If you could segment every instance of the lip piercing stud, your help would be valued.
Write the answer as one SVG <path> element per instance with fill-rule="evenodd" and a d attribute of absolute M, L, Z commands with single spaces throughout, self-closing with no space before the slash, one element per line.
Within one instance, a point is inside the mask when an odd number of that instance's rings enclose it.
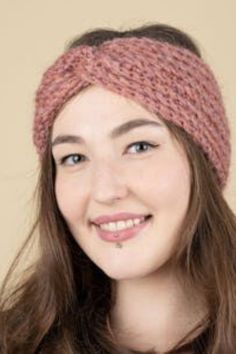
<path fill-rule="evenodd" d="M 116 243 L 116 248 L 122 248 L 122 244 L 120 243 Z"/>
<path fill-rule="evenodd" d="M 122 244 L 118 242 L 116 244 L 116 248 L 122 248 Z M 120 235 L 116 234 L 114 236 L 115 238 L 119 238 L 117 237 Z"/>

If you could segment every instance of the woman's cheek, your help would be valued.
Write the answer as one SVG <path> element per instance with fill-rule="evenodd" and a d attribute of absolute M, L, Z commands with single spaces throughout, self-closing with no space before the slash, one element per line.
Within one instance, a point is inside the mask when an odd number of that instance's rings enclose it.
<path fill-rule="evenodd" d="M 62 179 L 58 178 L 56 182 L 55 189 L 56 198 L 58 206 L 62 214 L 66 217 L 70 215 L 71 215 L 73 202 L 73 196 L 72 189 L 69 183 L 66 183 L 66 181 Z"/>
<path fill-rule="evenodd" d="M 79 220 L 80 215 L 83 211 L 88 199 L 88 185 L 85 181 L 81 181 L 81 179 L 77 174 L 77 177 L 75 175 L 65 178 L 58 178 L 56 182 L 55 189 L 56 197 L 59 209 L 66 220 L 72 222 L 75 220 Z M 83 188 L 80 188 L 82 184 Z"/>

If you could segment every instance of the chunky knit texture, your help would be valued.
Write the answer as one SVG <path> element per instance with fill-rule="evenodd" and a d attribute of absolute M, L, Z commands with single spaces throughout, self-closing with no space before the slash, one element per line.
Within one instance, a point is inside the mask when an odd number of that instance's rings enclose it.
<path fill-rule="evenodd" d="M 72 97 L 86 87 L 93 84 L 101 86 L 125 97 L 133 100 L 142 105 L 149 111 L 158 115 L 160 119 L 171 121 L 184 129 L 203 150 L 207 157 L 211 161 L 221 187 L 225 186 L 229 171 L 231 149 L 230 142 L 230 131 L 220 90 L 213 73 L 207 64 L 200 58 L 185 48 L 143 37 L 143 38 L 129 37 L 131 38 L 118 38 L 104 42 L 99 47 L 83 45 L 69 50 L 57 59 L 55 63 L 45 72 L 36 94 L 36 106 L 33 130 L 33 140 L 41 159 L 43 155 L 49 138 L 49 132 L 58 113 L 65 103 Z"/>

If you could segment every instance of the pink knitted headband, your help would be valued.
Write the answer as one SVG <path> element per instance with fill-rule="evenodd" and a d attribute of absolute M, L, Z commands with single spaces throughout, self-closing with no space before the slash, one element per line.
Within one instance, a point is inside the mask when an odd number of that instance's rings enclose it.
<path fill-rule="evenodd" d="M 137 102 L 153 113 L 157 114 L 160 118 L 173 122 L 184 129 L 203 150 L 213 165 L 222 189 L 225 186 L 229 171 L 231 147 L 230 142 L 230 132 L 220 91 L 216 80 L 212 72 L 205 62 L 187 49 L 147 38 L 129 37 L 131 38 L 118 38 L 107 41 L 98 46 L 92 46 L 82 45 L 71 49 L 58 58 L 54 64 L 45 72 L 36 95 L 36 108 L 33 129 L 33 140 L 41 159 L 49 139 L 49 131 L 57 115 L 62 107 L 70 98 L 89 85 L 96 84 Z"/>

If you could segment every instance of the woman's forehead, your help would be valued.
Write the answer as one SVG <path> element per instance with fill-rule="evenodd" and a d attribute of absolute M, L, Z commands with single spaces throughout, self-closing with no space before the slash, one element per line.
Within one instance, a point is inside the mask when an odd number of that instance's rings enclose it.
<path fill-rule="evenodd" d="M 164 121 L 156 114 L 149 111 L 141 105 L 134 101 L 126 98 L 111 91 L 97 86 L 92 86 L 80 92 L 69 101 L 58 114 L 54 122 L 53 130 L 57 131 L 57 130 L 69 127 L 70 125 L 72 129 L 74 124 L 81 124 L 79 125 L 89 128 L 95 128 L 97 124 L 104 124 L 111 127 L 121 124 L 133 119 L 148 119 L 157 122 L 161 126 L 165 126 Z"/>

